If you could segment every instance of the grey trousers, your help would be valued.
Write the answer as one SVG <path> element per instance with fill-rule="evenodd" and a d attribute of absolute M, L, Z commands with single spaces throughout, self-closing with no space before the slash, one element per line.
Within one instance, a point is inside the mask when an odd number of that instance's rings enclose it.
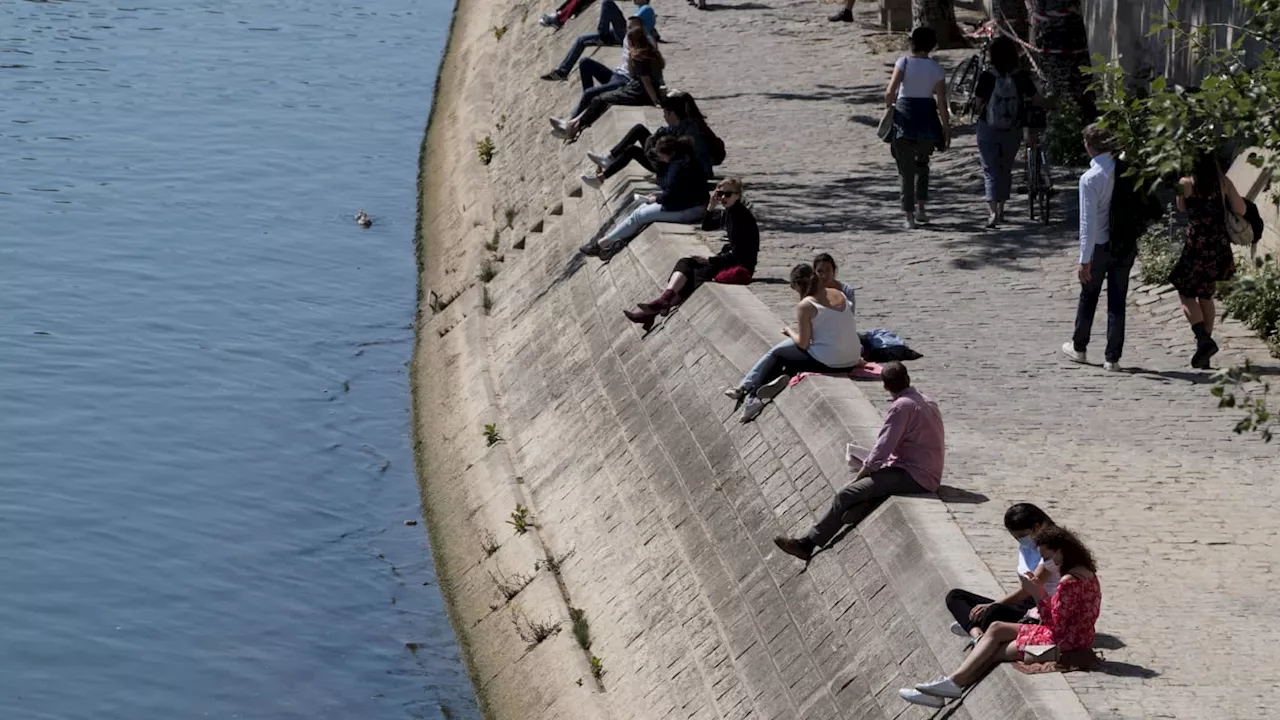
<path fill-rule="evenodd" d="M 855 525 L 862 521 L 887 497 L 892 495 L 928 493 L 904 470 L 891 466 L 887 466 L 847 485 L 836 493 L 829 510 L 808 533 L 807 538 L 817 547 L 825 546 L 845 524 Z"/>
<path fill-rule="evenodd" d="M 903 211 L 915 213 L 917 203 L 929 200 L 930 158 L 936 144 L 934 140 L 921 140 L 900 138 L 893 141 L 892 149 L 901 180 L 901 198 Z"/>
<path fill-rule="evenodd" d="M 1021 128 L 1015 128 L 1002 130 L 991 127 L 985 122 L 980 120 L 977 124 L 977 144 L 984 173 L 985 200 L 1003 203 L 1010 198 L 1012 186 L 1012 175 L 1018 150 L 1022 141 L 1023 132 Z"/>

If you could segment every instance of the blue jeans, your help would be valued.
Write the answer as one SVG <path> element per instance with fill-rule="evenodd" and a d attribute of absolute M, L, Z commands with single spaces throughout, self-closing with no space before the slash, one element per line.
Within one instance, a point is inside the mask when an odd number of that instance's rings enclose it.
<path fill-rule="evenodd" d="M 629 82 L 629 78 L 614 71 L 595 60 L 589 58 L 581 61 L 579 68 L 582 81 L 583 92 L 578 103 L 570 117 L 574 118 L 582 114 L 592 99 L 605 92 L 623 87 Z"/>
<path fill-rule="evenodd" d="M 601 245 L 614 243 L 632 238 L 650 224 L 658 222 L 679 223 L 693 223 L 701 220 L 705 212 L 705 208 L 701 206 L 676 211 L 664 210 L 660 203 L 645 203 L 630 213 L 600 240 Z"/>
<path fill-rule="evenodd" d="M 1108 243 L 1095 246 L 1091 262 L 1090 283 L 1082 284 L 1077 309 L 1073 339 L 1073 348 L 1081 353 L 1086 350 L 1090 339 L 1092 327 L 1104 280 L 1107 285 L 1107 312 L 1106 345 L 1104 359 L 1109 362 L 1118 362 L 1121 358 L 1125 336 L 1125 322 L 1126 300 L 1130 271 L 1135 259 L 1131 253 L 1126 257 L 1113 257 Z"/>
<path fill-rule="evenodd" d="M 560 73 L 567 75 L 581 56 L 587 46 L 614 46 L 621 45 L 626 33 L 626 19 L 614 0 L 604 0 L 601 5 L 601 10 L 596 33 L 579 36 L 558 67 Z"/>
<path fill-rule="evenodd" d="M 993 202 L 1005 202 L 1011 197 L 1012 175 L 1018 150 L 1021 144 L 1023 134 L 1021 128 L 999 129 L 989 126 L 985 121 L 979 120 L 977 124 L 977 143 L 984 174 L 985 200 Z"/>
<path fill-rule="evenodd" d="M 753 394 L 763 385 L 783 375 L 793 375 L 803 372 L 834 372 L 853 369 L 851 368 L 831 368 L 813 358 L 809 353 L 797 347 L 793 340 L 788 338 L 781 341 L 762 356 L 743 378 L 741 385 L 749 394 Z"/>

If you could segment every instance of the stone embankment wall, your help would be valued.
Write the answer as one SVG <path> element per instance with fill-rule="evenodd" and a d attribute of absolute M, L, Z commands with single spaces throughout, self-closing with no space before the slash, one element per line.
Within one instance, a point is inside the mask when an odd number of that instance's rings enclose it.
<path fill-rule="evenodd" d="M 844 443 L 871 444 L 881 417 L 854 383 L 817 377 L 787 392 L 753 424 L 740 425 L 719 389 L 735 380 L 775 339 L 780 319 L 746 287 L 705 287 L 646 338 L 619 311 L 656 292 L 677 256 L 708 253 L 717 240 L 675 225 L 650 228 L 607 266 L 576 256 L 576 247 L 646 179 L 628 170 L 596 192 L 577 182 L 585 143 L 569 151 L 546 133 L 546 116 L 565 113 L 568 92 L 534 78 L 571 39 L 535 25 L 541 7 L 504 0 L 469 0 L 459 5 L 423 157 L 422 300 L 413 373 L 416 442 L 423 502 L 439 573 L 482 705 L 490 718 L 925 718 L 932 713 L 901 703 L 896 688 L 939 674 L 963 658 L 962 642 L 950 634 L 942 594 L 955 585 L 997 596 L 1001 589 L 941 503 L 927 497 L 892 500 L 808 568 L 773 548 L 773 535 L 800 533 L 829 502 L 833 489 L 848 480 Z M 995 672 L 947 716 L 960 719 L 1088 717 L 1061 675 L 1024 676 L 1005 666 Z M 654 110 L 614 109 L 587 136 L 603 145 L 638 120 L 657 125 Z M 612 64 L 618 50 L 609 48 L 600 57 Z"/>

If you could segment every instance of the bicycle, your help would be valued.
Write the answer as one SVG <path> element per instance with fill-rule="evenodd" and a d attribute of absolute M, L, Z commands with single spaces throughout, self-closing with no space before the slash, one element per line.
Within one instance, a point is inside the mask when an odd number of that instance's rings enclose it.
<path fill-rule="evenodd" d="M 1052 169 L 1045 147 L 1044 130 L 1032 130 L 1028 135 L 1026 158 L 1026 180 L 1029 208 L 1029 216 L 1032 221 L 1039 219 L 1042 224 L 1046 225 L 1050 223 L 1052 198 L 1055 193 L 1052 176 Z M 1037 209 L 1039 209 L 1039 218 L 1037 218 Z"/>
<path fill-rule="evenodd" d="M 986 67 L 987 51 L 992 39 L 999 30 L 995 21 L 988 21 L 965 33 L 966 38 L 980 43 L 977 52 L 954 69 L 948 81 L 947 91 L 949 108 L 953 116 L 972 115 L 978 81 Z"/>

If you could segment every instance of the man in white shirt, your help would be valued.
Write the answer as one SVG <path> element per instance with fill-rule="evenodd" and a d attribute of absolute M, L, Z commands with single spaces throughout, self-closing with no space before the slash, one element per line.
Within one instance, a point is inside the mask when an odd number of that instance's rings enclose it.
<path fill-rule="evenodd" d="M 1079 263 L 1077 274 L 1081 287 L 1076 316 L 1073 338 L 1062 346 L 1062 352 L 1074 362 L 1087 363 L 1086 351 L 1103 282 L 1107 282 L 1107 340 L 1103 369 L 1117 371 L 1124 341 L 1126 299 L 1130 270 L 1135 259 L 1130 252 L 1113 252 L 1110 233 L 1111 206 L 1116 182 L 1116 161 L 1112 154 L 1114 143 L 1113 133 L 1095 123 L 1086 127 L 1083 133 L 1085 147 L 1092 160 L 1089 168 L 1081 177 L 1079 183 Z"/>

